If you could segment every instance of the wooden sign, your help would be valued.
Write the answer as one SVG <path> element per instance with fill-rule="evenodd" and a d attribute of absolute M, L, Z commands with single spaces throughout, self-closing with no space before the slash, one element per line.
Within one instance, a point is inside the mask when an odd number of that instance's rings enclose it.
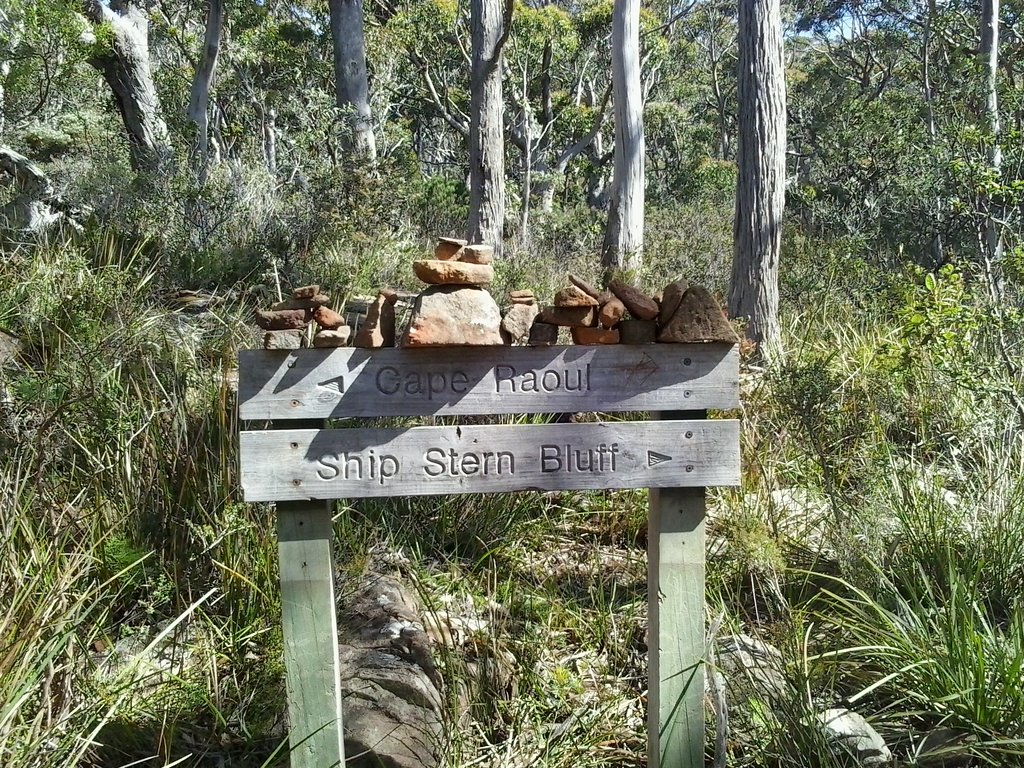
<path fill-rule="evenodd" d="M 243 420 L 274 419 L 497 414 L 582 411 L 616 412 L 672 409 L 738 408 L 737 347 L 717 344 L 691 345 L 656 344 L 552 347 L 478 347 L 362 350 L 240 351 L 239 410 Z"/>
<path fill-rule="evenodd" d="M 731 485 L 739 483 L 739 422 L 732 420 L 711 421 L 613 422 L 572 424 L 433 427 L 397 429 L 281 430 L 243 432 L 241 438 L 242 482 L 246 501 L 308 500 L 541 490 Z"/>

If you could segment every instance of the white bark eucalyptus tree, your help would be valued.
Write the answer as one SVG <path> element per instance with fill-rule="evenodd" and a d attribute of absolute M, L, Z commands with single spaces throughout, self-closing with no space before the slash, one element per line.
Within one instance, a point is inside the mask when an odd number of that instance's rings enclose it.
<path fill-rule="evenodd" d="M 168 130 L 162 116 L 162 108 L 152 75 L 148 42 L 148 20 L 144 9 L 126 0 L 118 0 L 105 4 L 99 0 L 84 0 L 83 9 L 94 24 L 103 25 L 109 30 L 101 50 L 90 59 L 90 63 L 99 70 L 112 91 L 128 135 L 132 168 L 137 171 L 161 172 L 169 164 L 173 156 Z"/>
<path fill-rule="evenodd" d="M 645 192 L 645 148 L 643 118 L 643 96 L 641 88 L 641 62 L 639 33 L 640 13 L 640 0 L 615 0 L 612 21 L 612 62 L 615 138 L 613 182 L 602 254 L 602 264 L 606 273 L 638 269 L 642 260 Z"/>
<path fill-rule="evenodd" d="M 514 0 L 470 0 L 470 15 L 472 53 L 471 76 L 471 110 L 469 132 L 469 157 L 470 201 L 467 237 L 471 243 L 485 243 L 493 246 L 500 255 L 502 245 L 505 203 L 504 176 L 504 109 L 502 83 L 502 50 L 511 30 Z"/>
<path fill-rule="evenodd" d="M 738 172 L 734 227 L 734 253 L 728 306 L 731 317 L 747 319 L 747 336 L 757 343 L 762 359 L 770 359 L 778 353 L 780 345 L 778 274 L 785 195 L 786 97 L 780 0 L 739 0 L 738 27 Z"/>
<path fill-rule="evenodd" d="M 187 119 L 194 124 L 196 133 L 192 149 L 192 158 L 193 166 L 201 183 L 206 182 L 210 161 L 209 108 L 209 97 L 219 55 L 224 18 L 224 0 L 209 0 L 203 49 L 192 84 L 187 112 Z"/>
<path fill-rule="evenodd" d="M 998 108 L 999 22 L 1000 0 L 981 0 L 981 28 L 979 54 L 984 80 L 983 86 L 985 115 L 990 142 L 988 156 L 989 169 L 997 180 L 1001 172 L 1002 160 L 1000 141 L 1000 121 Z M 984 223 L 983 246 L 984 254 L 994 299 L 998 299 L 999 287 L 998 273 L 1002 256 L 1002 246 L 998 206 L 989 199 Z"/>
<path fill-rule="evenodd" d="M 371 117 L 365 43 L 362 0 L 329 0 L 330 21 L 334 53 L 336 100 L 337 106 L 343 111 L 344 129 L 342 133 L 343 147 L 359 162 L 375 163 L 376 159 L 376 146 Z"/>

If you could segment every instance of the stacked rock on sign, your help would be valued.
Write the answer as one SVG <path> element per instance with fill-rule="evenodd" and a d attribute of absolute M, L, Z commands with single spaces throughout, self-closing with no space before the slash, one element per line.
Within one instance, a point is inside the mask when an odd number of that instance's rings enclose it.
<path fill-rule="evenodd" d="M 413 262 L 413 270 L 417 277 L 430 286 L 417 296 L 412 309 L 410 321 L 401 341 L 403 347 L 429 346 L 502 345 L 501 316 L 497 304 L 484 287 L 494 281 L 493 248 L 486 245 L 470 245 L 463 240 L 442 237 L 435 249 L 434 258 Z"/>
<path fill-rule="evenodd" d="M 388 347 L 393 347 L 395 343 L 396 317 L 395 306 L 399 296 L 394 290 L 384 289 L 379 292 L 376 298 L 367 308 L 366 316 L 353 339 L 353 347 L 370 349 Z"/>
<path fill-rule="evenodd" d="M 319 285 L 309 285 L 294 289 L 291 298 L 273 304 L 269 311 L 256 311 L 256 324 L 265 331 L 263 345 L 265 349 L 296 349 L 301 348 L 306 329 L 312 321 L 319 329 L 313 339 L 313 347 L 340 347 L 347 343 L 351 331 L 342 316 L 327 306 L 330 296 L 320 293 Z"/>
<path fill-rule="evenodd" d="M 515 290 L 508 293 L 510 306 L 502 318 L 501 328 L 506 342 L 514 344 L 523 342 L 529 339 L 539 311 L 533 292 L 529 290 Z"/>

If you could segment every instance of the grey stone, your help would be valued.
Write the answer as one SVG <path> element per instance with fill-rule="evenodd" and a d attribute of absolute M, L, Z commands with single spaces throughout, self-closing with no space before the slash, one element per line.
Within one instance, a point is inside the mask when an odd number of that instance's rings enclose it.
<path fill-rule="evenodd" d="M 342 685 L 347 767 L 429 768 L 438 765 L 443 734 L 441 680 L 433 660 L 432 643 L 424 630 L 419 607 L 411 592 L 395 577 L 372 573 L 362 577 L 358 586 L 339 609 L 339 653 L 342 670 Z"/>
<path fill-rule="evenodd" d="M 267 331 L 264 335 L 263 344 L 263 348 L 269 350 L 287 350 L 298 349 L 302 346 L 303 336 L 303 330 L 292 330 L 285 330 Z"/>
<path fill-rule="evenodd" d="M 15 367 L 22 348 L 19 340 L 15 337 L 3 331 L 0 331 L 0 368 L 9 366 Z"/>
<path fill-rule="evenodd" d="M 512 343 L 520 343 L 529 338 L 531 328 L 538 314 L 539 310 L 535 304 L 523 304 L 517 303 L 512 305 L 503 318 L 501 325 L 502 331 L 506 333 Z"/>
<path fill-rule="evenodd" d="M 889 765 L 892 760 L 892 755 L 884 740 L 872 726 L 860 714 L 844 708 L 828 709 L 818 716 L 825 733 L 830 740 L 840 745 L 856 758 L 862 766 L 878 766 Z"/>
<path fill-rule="evenodd" d="M 786 698 L 791 690 L 783 674 L 783 660 L 781 652 L 770 644 L 745 634 L 719 636 L 716 645 L 719 667 L 732 698 L 757 699 L 768 703 Z"/>

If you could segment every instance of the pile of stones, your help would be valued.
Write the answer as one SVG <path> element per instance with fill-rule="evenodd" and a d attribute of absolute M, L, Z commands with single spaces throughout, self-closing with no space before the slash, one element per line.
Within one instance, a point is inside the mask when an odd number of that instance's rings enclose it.
<path fill-rule="evenodd" d="M 517 344 L 548 346 L 558 343 L 560 329 L 567 328 L 575 345 L 674 343 L 738 343 L 739 339 L 713 296 L 706 289 L 678 280 L 652 296 L 622 281 L 612 281 L 604 291 L 575 276 L 568 275 L 569 284 L 556 293 L 550 305 L 540 307 L 532 291 L 518 290 L 508 293 L 508 307 L 503 314 L 486 287 L 494 280 L 493 248 L 486 245 L 472 245 L 460 239 L 440 238 L 432 258 L 414 261 L 412 267 L 416 277 L 428 286 L 415 297 L 404 333 L 396 338 L 396 291 L 380 290 L 354 335 L 344 316 L 328 306 L 330 299 L 315 284 L 294 290 L 292 297 L 256 314 L 256 322 L 265 332 L 265 349 L 297 349 L 305 344 L 321 348 L 351 345 L 362 348 L 403 347 L 444 346 L 493 346 Z"/>
<path fill-rule="evenodd" d="M 255 318 L 257 325 L 264 330 L 263 345 L 264 349 L 299 349 L 308 340 L 314 348 L 344 347 L 351 341 L 353 346 L 363 348 L 377 348 L 394 346 L 396 321 L 395 306 L 398 296 L 396 292 L 386 289 L 379 292 L 375 300 L 368 305 L 365 318 L 354 336 L 345 317 L 329 307 L 330 297 L 321 293 L 318 284 L 295 288 L 291 297 L 273 304 L 269 311 L 256 311 Z M 314 332 L 310 338 L 310 327 Z"/>

